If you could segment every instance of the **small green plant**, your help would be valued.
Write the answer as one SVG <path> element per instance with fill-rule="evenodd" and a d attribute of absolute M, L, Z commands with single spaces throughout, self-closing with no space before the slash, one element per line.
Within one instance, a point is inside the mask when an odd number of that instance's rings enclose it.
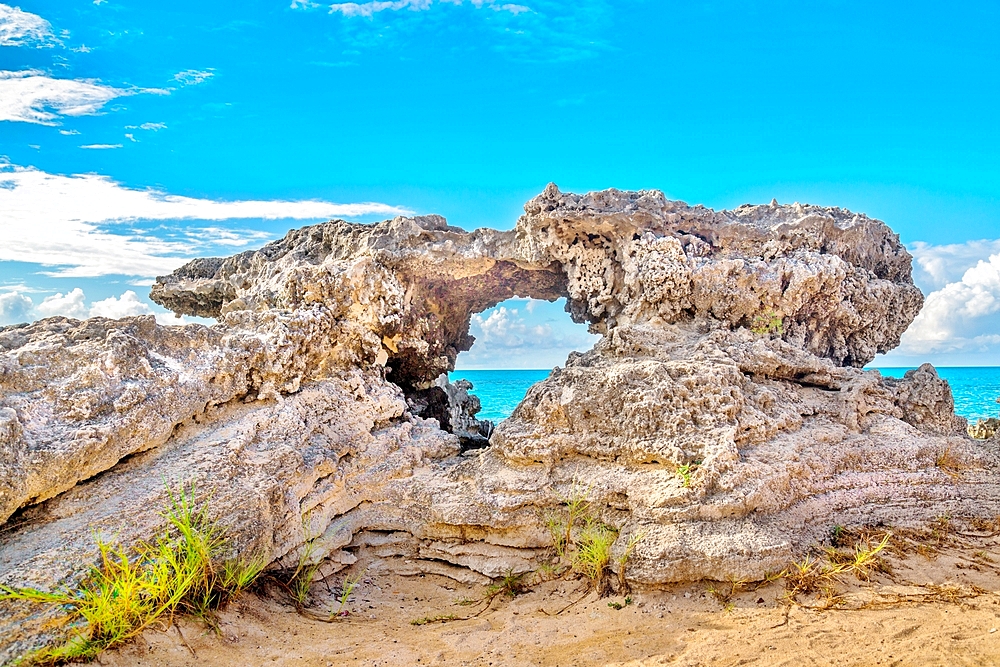
<path fill-rule="evenodd" d="M 296 568 L 287 576 L 287 587 L 296 606 L 301 607 L 307 606 L 310 600 L 313 579 L 320 566 L 322 561 L 313 558 L 316 548 L 314 541 L 304 543 Z"/>
<path fill-rule="evenodd" d="M 760 335 L 771 334 L 776 334 L 780 335 L 784 333 L 783 322 L 783 317 L 776 311 L 772 309 L 765 309 L 753 317 L 751 325 L 751 331 L 756 334 Z"/>
<path fill-rule="evenodd" d="M 701 461 L 695 461 L 691 463 L 676 466 L 675 472 L 681 480 L 683 488 L 691 488 L 693 481 L 693 477 L 695 473 L 701 465 Z"/>
<path fill-rule="evenodd" d="M 172 506 L 163 514 L 169 528 L 153 542 L 141 542 L 131 550 L 97 536 L 98 562 L 76 588 L 50 592 L 29 588 L 0 587 L 0 600 L 19 600 L 63 607 L 68 613 L 65 623 L 75 628 L 64 643 L 41 649 L 27 656 L 21 664 L 54 665 L 73 661 L 94 659 L 101 651 L 128 641 L 157 621 L 172 618 L 178 613 L 200 616 L 213 626 L 212 613 L 254 582 L 265 565 L 263 557 L 245 562 L 234 560 L 218 565 L 218 558 L 227 546 L 220 528 L 207 517 L 207 502 L 196 510 L 194 485 L 175 494 L 168 490 Z"/>
<path fill-rule="evenodd" d="M 348 613 L 345 608 L 350 596 L 354 590 L 360 583 L 364 575 L 364 571 L 352 577 L 345 577 L 344 581 L 341 588 L 341 593 L 338 598 L 339 606 L 335 613 L 331 614 L 334 617 L 346 616 Z"/>
<path fill-rule="evenodd" d="M 591 489 L 583 487 L 578 481 L 574 480 L 569 496 L 561 498 L 567 510 L 568 517 L 562 525 L 564 530 L 562 544 L 564 550 L 573 543 L 572 530 L 577 523 L 587 517 L 590 507 L 589 497 Z"/>
<path fill-rule="evenodd" d="M 626 596 L 622 603 L 614 601 L 608 603 L 609 607 L 616 610 L 620 610 L 632 604 L 633 600 L 631 596 Z"/>
<path fill-rule="evenodd" d="M 842 572 L 851 572 L 859 579 L 868 581 L 875 572 L 887 572 L 888 567 L 881 555 L 888 545 L 891 538 L 891 533 L 886 533 L 878 543 L 873 544 L 866 541 L 855 544 L 853 552 L 845 554 L 832 548 L 826 550 L 827 558 L 831 570 L 837 569 L 837 573 Z"/>
<path fill-rule="evenodd" d="M 317 547 L 316 540 L 318 536 L 310 533 L 310 515 L 307 511 L 302 517 L 303 534 L 305 539 L 295 568 L 284 573 L 276 579 L 287 591 L 296 607 L 300 610 L 308 605 L 310 601 L 313 580 L 323 560 L 315 557 Z"/>
<path fill-rule="evenodd" d="M 565 523 L 559 514 L 551 513 L 545 516 L 545 521 L 552 543 L 557 555 L 561 558 L 565 557 L 568 545 L 567 540 L 567 532 Z"/>
<path fill-rule="evenodd" d="M 514 574 L 513 570 L 509 570 L 506 574 L 497 581 L 487 587 L 485 598 L 491 599 L 501 595 L 509 598 L 513 598 L 524 593 L 528 592 L 529 588 L 526 579 L 527 573 Z"/>

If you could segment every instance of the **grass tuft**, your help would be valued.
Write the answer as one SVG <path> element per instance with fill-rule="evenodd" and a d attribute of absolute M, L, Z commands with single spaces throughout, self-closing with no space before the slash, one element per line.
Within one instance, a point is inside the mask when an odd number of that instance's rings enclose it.
<path fill-rule="evenodd" d="M 964 462 L 960 457 L 955 454 L 951 446 L 948 446 L 935 457 L 935 466 L 948 476 L 954 479 L 959 477 L 961 473 L 969 468 L 969 465 Z"/>
<path fill-rule="evenodd" d="M 611 558 L 610 553 L 611 547 L 619 534 L 616 530 L 596 520 L 590 520 L 581 532 L 576 544 L 577 549 L 572 558 L 573 569 L 582 574 L 590 580 L 592 587 L 598 590 L 598 594 L 603 597 L 609 593 L 610 589 L 607 579 L 608 568 Z"/>
<path fill-rule="evenodd" d="M 208 505 L 195 506 L 195 486 L 176 493 L 169 489 L 171 504 L 165 514 L 169 528 L 151 542 L 141 542 L 132 549 L 107 541 L 97 534 L 98 561 L 76 589 L 47 592 L 36 589 L 0 586 L 0 600 L 17 600 L 63 607 L 68 613 L 65 623 L 75 628 L 64 643 L 43 648 L 25 657 L 23 665 L 55 665 L 96 658 L 100 652 L 129 641 L 158 620 L 172 621 L 177 613 L 201 617 L 214 627 L 213 612 L 254 582 L 266 564 L 262 557 L 245 562 L 234 560 L 219 564 L 219 558 L 228 546 L 220 528 L 207 517 Z"/>

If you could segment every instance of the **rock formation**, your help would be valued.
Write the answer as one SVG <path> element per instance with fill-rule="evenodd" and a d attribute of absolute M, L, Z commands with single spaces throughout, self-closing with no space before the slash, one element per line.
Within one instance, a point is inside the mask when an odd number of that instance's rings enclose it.
<path fill-rule="evenodd" d="M 995 418 L 991 417 L 984 419 L 977 419 L 975 423 L 968 426 L 968 434 L 973 438 L 986 440 L 994 437 L 1000 430 L 1000 418 Z M 1000 397 L 995 401 L 1000 404 Z"/>
<path fill-rule="evenodd" d="M 620 554 L 630 535 L 644 535 L 627 565 L 626 578 L 641 586 L 696 579 L 759 578 L 825 539 L 834 525 L 914 525 L 941 515 L 995 517 L 1000 511 L 997 447 L 973 441 L 954 412 L 950 389 L 928 364 L 896 381 L 860 367 L 894 347 L 923 302 L 910 277 L 910 256 L 884 223 L 834 207 L 764 205 L 719 212 L 668 200 L 658 191 L 564 194 L 551 186 L 529 203 L 513 231 L 465 231 L 436 216 L 395 219 L 371 226 L 335 221 L 296 230 L 257 251 L 192 262 L 154 284 L 151 297 L 177 313 L 218 318 L 216 326 L 161 327 L 150 317 L 79 321 L 56 318 L 0 331 L 0 584 L 47 586 L 77 580 L 93 560 L 92 529 L 114 532 L 125 542 L 149 537 L 161 527 L 167 486 L 194 481 L 243 553 L 261 553 L 278 565 L 295 561 L 308 541 L 334 572 L 365 550 L 400 572 L 435 572 L 470 582 L 531 569 L 551 554 L 545 519 L 572 492 L 585 493 L 601 519 L 621 532 L 613 553 Z M 471 344 L 470 316 L 514 296 L 551 300 L 566 296 L 568 312 L 604 338 L 532 388 L 517 410 L 490 435 L 466 389 L 438 381 Z M 0 611 L 0 661 L 43 639 L 45 614 L 8 604 Z"/>

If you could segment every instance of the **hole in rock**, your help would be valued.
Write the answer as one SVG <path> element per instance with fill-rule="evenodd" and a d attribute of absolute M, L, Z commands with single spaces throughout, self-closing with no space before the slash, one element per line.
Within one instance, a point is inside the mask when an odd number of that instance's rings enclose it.
<path fill-rule="evenodd" d="M 563 366 L 571 351 L 588 351 L 602 337 L 588 333 L 586 324 L 574 323 L 565 309 L 566 299 L 561 298 L 553 302 L 515 297 L 471 317 L 469 333 L 476 339 L 471 349 L 458 355 L 455 370 L 448 374 L 452 392 L 463 398 L 462 394 L 471 394 L 468 411 L 475 420 L 485 424 L 479 429 L 482 439 L 469 438 L 464 448 L 484 447 L 495 424 L 509 416 L 524 397 L 531 386 L 547 377 L 554 366 Z"/>

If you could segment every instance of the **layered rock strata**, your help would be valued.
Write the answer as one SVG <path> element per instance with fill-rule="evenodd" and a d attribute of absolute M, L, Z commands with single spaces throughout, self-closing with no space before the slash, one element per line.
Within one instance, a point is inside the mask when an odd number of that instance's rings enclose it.
<path fill-rule="evenodd" d="M 859 367 L 895 346 L 923 303 L 910 277 L 910 256 L 884 223 L 834 207 L 764 205 L 719 212 L 668 200 L 658 191 L 563 194 L 552 185 L 529 203 L 513 231 L 460 230 L 436 216 L 400 218 L 369 226 L 336 221 L 292 231 L 281 241 L 225 259 L 196 260 L 154 284 L 152 298 L 178 313 L 219 318 L 216 326 L 160 327 L 149 317 L 116 321 L 55 319 L 0 330 L 0 556 L 0 584 L 48 586 L 77 580 L 91 563 L 94 527 L 116 532 L 123 542 L 149 537 L 161 528 L 167 486 L 193 482 L 243 553 L 261 553 L 277 566 L 296 562 L 308 541 L 332 573 L 365 551 L 402 572 L 434 572 L 470 581 L 533 569 L 552 554 L 546 520 L 572 493 L 587 495 L 593 514 L 621 532 L 612 554 L 620 555 L 630 535 L 643 535 L 624 573 L 635 584 L 652 585 L 695 579 L 760 578 L 825 538 L 834 525 L 913 525 L 942 515 L 995 517 L 1000 511 L 997 446 L 972 440 L 954 411 L 949 386 L 927 365 L 897 381 Z M 470 316 L 514 296 L 566 300 L 570 315 L 604 337 L 596 347 L 553 371 L 489 437 L 489 447 L 462 455 L 472 435 L 486 436 L 465 389 L 437 382 L 471 344 Z M 44 637 L 45 615 L 8 604 L 0 610 L 0 660 Z"/>

